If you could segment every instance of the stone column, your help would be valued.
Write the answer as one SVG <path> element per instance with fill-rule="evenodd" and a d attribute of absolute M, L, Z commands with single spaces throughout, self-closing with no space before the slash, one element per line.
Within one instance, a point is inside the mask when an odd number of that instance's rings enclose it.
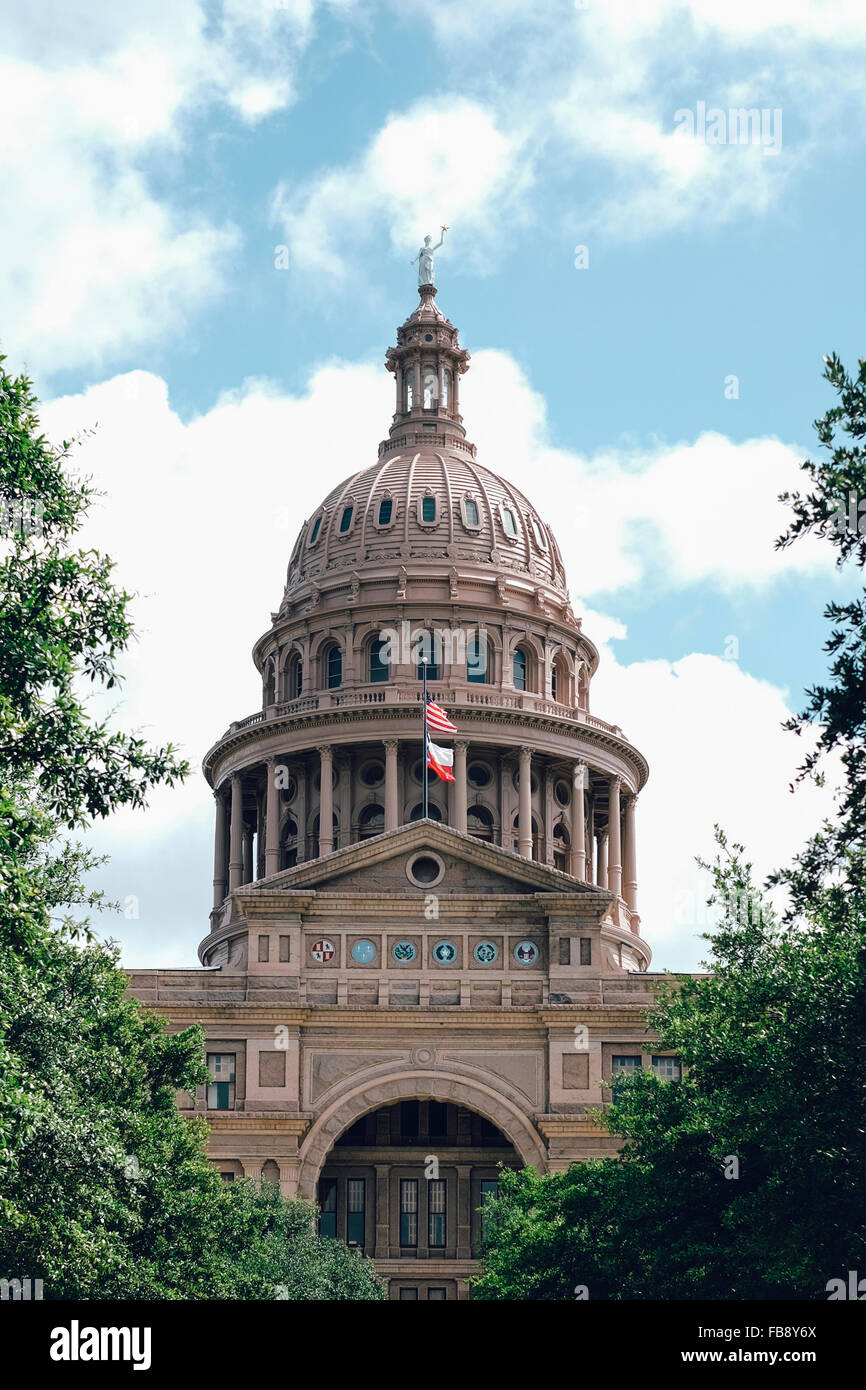
<path fill-rule="evenodd" d="M 305 861 L 307 857 L 307 812 L 308 790 L 308 767 L 305 759 L 297 766 L 297 777 L 298 789 L 295 807 L 296 812 L 295 819 L 298 826 L 298 850 L 297 859 L 298 863 Z"/>
<path fill-rule="evenodd" d="M 243 786 L 241 773 L 234 773 L 231 779 L 230 859 L 229 866 L 229 892 L 241 887 L 243 870 Z"/>
<path fill-rule="evenodd" d="M 376 1174 L 375 1193 L 376 1210 L 375 1221 L 375 1259 L 387 1259 L 389 1255 L 390 1241 L 389 1187 L 390 1179 L 390 1164 L 376 1164 L 375 1169 Z"/>
<path fill-rule="evenodd" d="M 454 770 L 455 782 L 453 787 L 455 799 L 454 805 L 455 810 L 454 829 L 465 832 L 467 828 L 467 808 L 468 788 L 466 775 L 468 742 L 464 741 L 457 741 L 454 746 L 455 753 L 454 762 Z"/>
<path fill-rule="evenodd" d="M 625 807 L 623 851 L 623 885 L 625 901 L 631 912 L 637 912 L 637 886 L 635 820 L 637 798 L 636 793 L 626 796 Z"/>
<path fill-rule="evenodd" d="M 224 795 L 217 790 L 214 794 L 216 813 L 215 818 L 214 873 L 213 885 L 214 893 L 214 908 L 219 907 L 225 898 L 227 885 L 226 878 L 227 871 L 226 856 L 226 805 Z"/>
<path fill-rule="evenodd" d="M 584 797 L 585 765 L 580 762 L 574 762 L 572 773 L 572 818 L 571 861 L 570 870 L 573 877 L 583 880 L 586 875 L 586 834 Z"/>
<path fill-rule="evenodd" d="M 265 843 L 265 873 L 267 877 L 277 873 L 280 867 L 279 824 L 279 790 L 277 786 L 277 766 L 285 766 L 271 757 L 267 762 L 266 820 Z"/>
<path fill-rule="evenodd" d="M 513 769 L 513 765 L 506 756 L 500 755 L 498 760 L 499 782 L 500 836 L 501 847 L 512 849 L 513 835 L 513 830 L 511 822 L 511 810 L 509 780 Z"/>
<path fill-rule="evenodd" d="M 351 842 L 352 800 L 351 791 L 351 758 L 346 755 L 340 758 L 338 791 L 340 811 L 339 848 L 347 847 Z"/>
<path fill-rule="evenodd" d="M 252 1179 L 257 1187 L 261 1187 L 262 1175 L 262 1170 L 264 1165 L 265 1159 L 261 1157 L 250 1157 L 242 1160 L 242 1165 L 244 1172 L 244 1177 Z"/>
<path fill-rule="evenodd" d="M 554 865 L 553 814 L 553 782 L 551 769 L 549 765 L 544 768 L 542 802 L 544 826 L 544 861 L 549 867 Z"/>
<path fill-rule="evenodd" d="M 622 869 L 620 819 L 620 803 L 621 781 L 620 777 L 613 777 L 609 785 L 609 823 L 608 827 L 609 841 L 608 888 L 618 897 L 622 897 Z"/>
<path fill-rule="evenodd" d="M 399 740 L 387 738 L 384 742 L 385 752 L 385 831 L 396 829 L 400 823 L 398 803 L 398 754 Z"/>
<path fill-rule="evenodd" d="M 531 761 L 532 751 L 530 747 L 522 746 L 519 752 L 519 815 L 518 830 L 519 852 L 521 856 L 532 859 L 531 777 Z"/>
<path fill-rule="evenodd" d="M 456 1167 L 457 1179 L 457 1259 L 465 1259 L 471 1258 L 471 1165 L 459 1163 Z"/>
<path fill-rule="evenodd" d="M 599 832 L 597 839 L 597 866 L 596 883 L 603 888 L 608 888 L 608 835 L 606 830 Z"/>
<path fill-rule="evenodd" d="M 322 745 L 320 749 L 320 794 L 319 817 L 319 858 L 333 851 L 333 785 L 332 781 L 333 765 L 333 748 L 329 745 Z"/>

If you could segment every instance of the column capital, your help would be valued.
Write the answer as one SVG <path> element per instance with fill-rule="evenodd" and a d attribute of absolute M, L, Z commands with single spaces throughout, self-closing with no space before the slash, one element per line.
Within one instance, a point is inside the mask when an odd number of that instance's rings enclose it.
<path fill-rule="evenodd" d="M 519 748 L 519 754 L 522 761 L 528 760 L 532 757 L 533 750 L 531 746 L 524 745 Z"/>
<path fill-rule="evenodd" d="M 614 774 L 609 780 L 609 786 L 610 790 L 621 790 L 623 783 L 623 778 L 618 774 Z"/>
<path fill-rule="evenodd" d="M 399 739 L 394 738 L 383 739 L 383 743 L 386 753 L 394 754 L 398 751 L 399 745 Z"/>
<path fill-rule="evenodd" d="M 329 744 L 324 744 L 319 746 L 318 750 L 322 759 L 325 760 L 333 760 L 333 746 Z"/>
<path fill-rule="evenodd" d="M 455 749 L 465 753 L 468 749 L 469 745 L 469 740 L 456 740 L 454 745 Z"/>

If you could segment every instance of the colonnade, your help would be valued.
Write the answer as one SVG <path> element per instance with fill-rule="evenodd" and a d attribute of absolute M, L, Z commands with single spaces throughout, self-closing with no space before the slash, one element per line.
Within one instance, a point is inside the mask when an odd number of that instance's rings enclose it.
<path fill-rule="evenodd" d="M 574 878 L 604 887 L 623 900 L 633 914 L 637 909 L 636 840 L 636 794 L 624 788 L 621 776 L 607 778 L 607 821 L 596 826 L 597 812 L 602 802 L 603 781 L 597 776 L 593 784 L 585 761 L 572 761 L 571 778 L 568 871 Z M 219 907 L 226 895 L 257 877 L 253 863 L 253 825 L 244 818 L 244 771 L 231 773 L 228 799 L 221 788 L 215 794 L 214 906 Z M 280 871 L 280 782 L 277 769 L 284 767 L 288 757 L 273 756 L 268 759 L 264 815 L 264 873 L 268 877 Z M 517 769 L 518 806 L 516 836 L 519 854 L 533 858 L 532 767 L 540 752 L 524 744 L 518 748 Z M 320 858 L 334 851 L 334 747 L 330 744 L 318 745 L 320 780 L 318 854 Z M 449 784 L 448 822 L 460 831 L 467 831 L 469 786 L 467 778 L 468 740 L 457 740 L 454 745 L 454 783 Z M 384 830 L 395 830 L 400 823 L 399 739 L 382 739 L 384 751 Z M 545 772 L 544 827 L 548 858 L 552 861 L 552 804 L 547 785 L 553 776 L 548 759 Z M 338 765 L 338 794 L 343 808 L 351 801 L 351 768 L 345 759 Z M 503 771 L 500 787 L 502 843 L 509 848 L 513 829 L 506 824 Z M 479 756 L 492 751 L 478 745 Z M 340 843 L 349 843 L 343 830 Z M 499 756 L 502 769 L 509 764 Z"/>

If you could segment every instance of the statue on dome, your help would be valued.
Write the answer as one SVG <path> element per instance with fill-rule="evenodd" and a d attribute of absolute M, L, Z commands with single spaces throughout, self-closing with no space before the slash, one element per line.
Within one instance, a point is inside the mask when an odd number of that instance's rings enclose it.
<path fill-rule="evenodd" d="M 435 284 L 434 275 L 434 253 L 443 245 L 445 232 L 450 229 L 443 224 L 440 228 L 441 234 L 439 242 L 435 246 L 431 244 L 431 239 L 429 235 L 425 236 L 423 244 L 415 258 L 410 261 L 411 265 L 418 264 L 419 268 L 418 275 L 418 287 Z"/>

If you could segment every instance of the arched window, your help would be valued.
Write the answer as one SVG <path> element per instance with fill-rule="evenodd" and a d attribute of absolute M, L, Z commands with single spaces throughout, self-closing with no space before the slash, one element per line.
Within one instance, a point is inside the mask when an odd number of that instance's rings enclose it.
<path fill-rule="evenodd" d="M 486 842 L 492 842 L 494 837 L 494 825 L 492 813 L 484 806 L 474 806 L 467 809 L 467 829 L 470 834 Z"/>
<path fill-rule="evenodd" d="M 385 682 L 389 679 L 390 673 L 389 659 L 390 645 L 387 638 L 381 638 L 373 641 L 369 649 L 369 667 L 368 678 L 371 683 Z"/>
<path fill-rule="evenodd" d="M 265 673 L 264 703 L 267 706 L 275 703 L 276 695 L 276 679 L 273 661 L 269 661 Z"/>
<path fill-rule="evenodd" d="M 438 681 L 441 675 L 438 661 L 436 659 L 435 643 L 429 630 L 423 630 L 419 640 L 415 643 L 417 659 L 417 678 L 422 681 L 423 677 L 424 664 L 422 658 L 426 659 L 427 681 Z"/>
<path fill-rule="evenodd" d="M 438 806 L 433 802 L 428 800 L 428 818 L 437 822 L 441 822 L 443 818 L 442 812 Z M 422 819 L 424 814 L 423 807 L 423 803 L 418 803 L 412 810 L 410 814 L 410 821 L 416 821 Z"/>
<path fill-rule="evenodd" d="M 310 536 L 310 545 L 314 545 L 318 538 L 321 525 L 322 517 L 320 514 L 314 522 Z"/>
<path fill-rule="evenodd" d="M 425 409 L 431 409 L 435 407 L 438 394 L 438 386 L 436 374 L 433 369 L 425 369 L 423 380 L 423 404 Z"/>
<path fill-rule="evenodd" d="M 281 870 L 292 867 L 298 862 L 298 826 L 293 816 L 288 816 L 283 824 L 280 840 L 280 850 L 279 861 Z"/>
<path fill-rule="evenodd" d="M 350 530 L 352 522 L 353 512 L 353 505 L 349 504 L 343 508 L 339 529 L 340 534 L 345 534 Z"/>
<path fill-rule="evenodd" d="M 514 688 L 519 691 L 527 691 L 528 662 L 526 654 L 521 648 L 517 648 L 514 653 L 513 660 L 513 680 Z"/>
<path fill-rule="evenodd" d="M 567 829 L 563 823 L 559 822 L 553 829 L 553 849 L 554 867 L 567 873 L 570 842 L 570 837 Z"/>
<path fill-rule="evenodd" d="M 569 676 L 567 664 L 563 656 L 559 653 L 553 660 L 551 675 L 551 698 L 561 703 L 568 703 L 570 698 L 569 693 Z"/>
<path fill-rule="evenodd" d="M 551 697 L 555 702 L 558 698 L 558 671 L 557 664 L 554 662 L 551 673 Z"/>
<path fill-rule="evenodd" d="M 492 682 L 492 655 L 489 644 L 482 638 L 476 637 L 470 639 L 467 643 L 467 679 L 469 683 L 480 683 L 484 684 Z"/>
<path fill-rule="evenodd" d="M 578 676 L 578 704 L 580 709 L 588 710 L 589 704 L 589 679 L 587 669 L 585 665 L 581 665 Z"/>
<path fill-rule="evenodd" d="M 359 820 L 359 839 L 366 839 L 383 832 L 385 827 L 384 809 L 377 805 L 369 805 L 362 810 Z"/>
<path fill-rule="evenodd" d="M 413 408 L 414 404 L 415 390 L 415 368 L 408 368 L 405 373 L 405 408 L 408 412 Z"/>
<path fill-rule="evenodd" d="M 296 653 L 290 657 L 285 670 L 285 691 L 284 698 L 289 701 L 300 697 L 303 687 L 303 664 L 300 654 Z"/>
<path fill-rule="evenodd" d="M 442 384 L 442 404 L 445 409 L 450 408 L 451 392 L 451 372 L 447 369 L 443 371 Z"/>
<path fill-rule="evenodd" d="M 334 689 L 340 686 L 342 682 L 342 652 L 339 646 L 335 644 L 328 649 L 326 660 L 326 680 L 328 689 Z"/>

